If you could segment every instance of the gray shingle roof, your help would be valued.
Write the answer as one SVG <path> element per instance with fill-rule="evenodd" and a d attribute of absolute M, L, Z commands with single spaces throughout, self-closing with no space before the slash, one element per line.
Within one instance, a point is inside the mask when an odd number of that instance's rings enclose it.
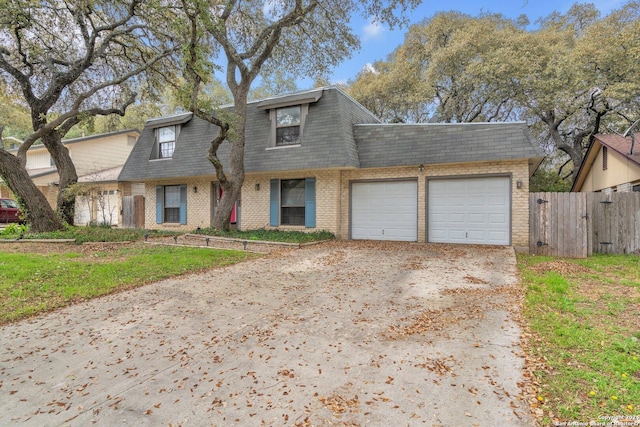
<path fill-rule="evenodd" d="M 248 104 L 247 115 L 245 154 L 245 172 L 280 171 L 348 167 L 359 167 L 359 162 L 353 132 L 353 123 L 380 123 L 375 116 L 343 92 L 334 87 L 304 92 L 305 99 L 314 97 L 318 101 L 310 105 L 300 146 L 271 149 L 267 149 L 270 126 L 269 111 L 261 108 L 265 103 L 253 102 Z M 218 129 L 209 123 L 193 116 L 189 121 L 182 124 L 172 159 L 150 160 L 155 139 L 153 128 L 175 122 L 175 120 L 149 119 L 118 180 L 123 181 L 147 180 L 159 178 L 171 178 L 191 176 L 213 175 L 216 171 L 207 158 L 210 141 L 217 135 Z M 228 165 L 229 145 L 225 143 L 220 148 L 218 154 L 224 165 Z M 277 102 L 278 98 L 271 98 L 270 103 Z M 322 96 L 317 98 L 314 93 L 320 92 Z"/>
<path fill-rule="evenodd" d="M 207 158 L 209 144 L 218 132 L 217 127 L 203 120 L 194 117 L 182 125 L 172 159 L 150 160 L 155 142 L 154 127 L 146 125 L 136 144 L 132 150 L 119 176 L 118 181 L 141 181 L 160 178 L 170 178 L 192 176 L 211 175 L 215 174 L 215 169 Z M 228 159 L 228 148 L 223 145 L 218 153 L 225 163 Z"/>
<path fill-rule="evenodd" d="M 440 124 L 383 124 L 371 113 L 338 88 L 324 88 L 267 100 L 249 103 L 247 110 L 245 157 L 245 172 L 283 171 L 334 168 L 364 168 L 531 158 L 541 158 L 543 154 L 531 136 L 524 122 L 502 123 Z M 123 168 L 119 181 L 141 181 L 154 179 L 214 175 L 216 171 L 207 158 L 210 142 L 218 133 L 217 127 L 196 117 L 187 118 L 186 114 L 149 120 Z M 300 146 L 267 149 L 270 130 L 269 110 L 264 105 L 281 105 L 284 100 L 311 99 Z M 155 140 L 153 128 L 177 121 L 182 124 L 172 159 L 150 160 Z M 220 148 L 218 154 L 224 165 L 228 165 L 229 145 L 225 143 Z"/>
<path fill-rule="evenodd" d="M 341 91 L 333 89 L 324 89 L 323 96 L 315 103 L 310 105 L 300 146 L 271 149 L 266 150 L 270 123 L 268 111 L 252 108 L 248 109 L 245 154 L 245 167 L 247 172 L 255 172 L 358 167 L 359 165 L 353 131 L 353 123 L 380 123 L 376 117 Z"/>
<path fill-rule="evenodd" d="M 542 158 L 544 154 L 532 137 L 525 122 L 509 122 L 505 123 L 420 124 L 397 124 L 355 125 L 354 128 L 361 168 L 397 166 L 406 166 L 422 164 L 439 164 L 469 162 L 534 158 Z"/>

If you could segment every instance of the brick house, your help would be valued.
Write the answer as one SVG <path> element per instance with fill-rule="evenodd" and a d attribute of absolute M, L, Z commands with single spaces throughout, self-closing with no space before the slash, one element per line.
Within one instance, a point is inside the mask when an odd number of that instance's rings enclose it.
<path fill-rule="evenodd" d="M 329 230 L 341 239 L 362 239 L 494 244 L 528 248 L 528 182 L 543 156 L 523 123 L 419 124 L 383 124 L 371 113 L 339 89 L 331 87 L 290 94 L 249 103 L 246 130 L 245 163 L 246 176 L 236 217 L 238 229 L 276 228 L 287 230 Z M 191 230 L 210 225 L 219 195 L 214 169 L 207 158 L 208 145 L 217 128 L 187 113 L 147 121 L 139 140 L 122 170 L 119 180 L 130 182 L 145 198 L 146 228 Z M 228 159 L 228 148 L 223 145 L 218 153 L 224 164 Z"/>

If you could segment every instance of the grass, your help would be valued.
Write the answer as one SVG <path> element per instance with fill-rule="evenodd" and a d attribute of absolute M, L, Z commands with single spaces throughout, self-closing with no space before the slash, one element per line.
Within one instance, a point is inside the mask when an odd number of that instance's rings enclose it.
<path fill-rule="evenodd" d="M 585 260 L 574 260 L 518 255 L 518 266 L 526 289 L 525 314 L 534 337 L 531 343 L 531 351 L 533 359 L 542 361 L 549 368 L 535 372 L 541 385 L 537 404 L 543 412 L 542 425 L 552 425 L 564 422 L 586 423 L 603 421 L 603 416 L 640 418 L 640 258 L 634 255 L 618 256 L 599 255 Z"/>
<path fill-rule="evenodd" d="M 100 226 L 93 226 L 79 227 L 67 226 L 63 230 L 59 231 L 43 233 L 32 233 L 27 230 L 16 227 L 10 227 L 0 234 L 0 238 L 9 239 L 15 239 L 21 236 L 25 239 L 74 239 L 78 245 L 87 242 L 114 242 L 135 241 L 143 239 L 145 234 L 158 235 L 175 235 L 180 233 L 137 229 L 122 229 Z"/>
<path fill-rule="evenodd" d="M 48 311 L 75 302 L 138 286 L 158 280 L 182 274 L 239 262 L 252 256 L 248 253 L 197 248 L 135 244 L 123 248 L 88 253 L 80 246 L 52 253 L 10 253 L 0 252 L 0 324 Z M 17 225 L 6 228 L 0 235 L 1 239 L 74 239 L 77 244 L 92 242 L 132 242 L 144 240 L 144 236 L 177 235 L 181 232 L 166 232 L 135 229 L 113 229 L 109 226 L 67 227 L 61 231 L 46 233 L 30 233 L 26 227 Z M 292 231 L 262 230 L 221 232 L 211 229 L 196 231 L 204 234 L 255 240 L 302 243 L 335 238 L 327 231 L 307 233 Z"/>
<path fill-rule="evenodd" d="M 305 232 L 297 231 L 290 231 L 270 230 L 262 229 L 243 231 L 234 230 L 226 232 L 210 228 L 197 229 L 196 234 L 251 240 L 282 242 L 293 243 L 305 243 L 324 240 L 335 239 L 334 235 L 328 231 Z"/>
<path fill-rule="evenodd" d="M 255 256 L 244 252 L 195 248 L 134 244 L 102 252 L 84 253 L 78 247 L 72 246 L 70 252 L 44 254 L 32 253 L 8 253 L 0 252 L 0 324 L 5 323 L 60 307 L 71 303 L 130 288 L 177 275 L 236 263 Z"/>

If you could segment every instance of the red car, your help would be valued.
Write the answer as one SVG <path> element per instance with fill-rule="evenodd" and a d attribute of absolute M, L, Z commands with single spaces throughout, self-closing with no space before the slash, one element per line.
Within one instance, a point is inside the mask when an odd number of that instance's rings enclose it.
<path fill-rule="evenodd" d="M 20 214 L 19 208 L 17 202 L 11 199 L 0 198 L 0 223 L 10 223 L 8 222 L 16 223 L 20 223 L 24 221 L 20 218 L 21 212 Z"/>

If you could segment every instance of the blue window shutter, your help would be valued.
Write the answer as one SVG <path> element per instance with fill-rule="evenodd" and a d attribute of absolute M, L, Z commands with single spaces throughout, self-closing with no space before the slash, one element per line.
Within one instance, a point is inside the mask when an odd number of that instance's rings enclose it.
<path fill-rule="evenodd" d="M 270 226 L 277 227 L 279 224 L 279 215 L 280 181 L 277 179 L 271 179 L 270 182 Z"/>
<path fill-rule="evenodd" d="M 158 224 L 162 224 L 163 222 L 163 191 L 164 187 L 162 186 L 156 186 L 156 223 Z"/>
<path fill-rule="evenodd" d="M 180 185 L 180 205 L 179 218 L 180 224 L 184 225 L 187 224 L 187 186 L 185 185 Z"/>
<path fill-rule="evenodd" d="M 305 178 L 305 227 L 310 228 L 316 228 L 316 178 Z"/>

